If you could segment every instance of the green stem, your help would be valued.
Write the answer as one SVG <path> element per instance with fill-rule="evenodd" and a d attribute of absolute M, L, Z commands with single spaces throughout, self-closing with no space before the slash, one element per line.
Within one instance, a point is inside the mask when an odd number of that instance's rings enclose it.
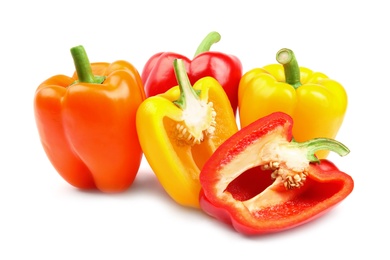
<path fill-rule="evenodd" d="M 92 72 L 92 68 L 85 50 L 83 46 L 79 45 L 81 46 L 77 46 L 70 49 L 73 59 L 76 70 L 78 77 L 78 82 L 87 83 L 93 83 L 100 84 L 104 81 L 105 77 L 103 76 L 94 76 Z"/>
<path fill-rule="evenodd" d="M 175 59 L 173 63 L 175 73 L 178 84 L 180 91 L 180 95 L 178 100 L 174 101 L 175 104 L 183 110 L 187 107 L 187 103 L 198 102 L 199 102 L 199 98 L 198 94 L 192 86 L 188 77 L 184 63 L 182 59 Z"/>
<path fill-rule="evenodd" d="M 284 69 L 285 76 L 286 82 L 287 83 L 291 85 L 296 89 L 300 86 L 302 85 L 300 81 L 300 71 L 298 63 L 294 54 L 292 50 L 285 48 L 283 48 L 277 52 L 276 58 L 279 63 L 283 65 Z"/>
<path fill-rule="evenodd" d="M 215 43 L 219 42 L 221 38 L 221 36 L 218 32 L 212 31 L 214 32 L 210 32 L 203 40 L 198 47 L 195 53 L 194 57 L 195 57 L 201 53 L 205 52 L 210 50 L 211 46 Z"/>
<path fill-rule="evenodd" d="M 316 152 L 321 150 L 325 150 L 334 152 L 341 156 L 343 156 L 347 155 L 350 151 L 345 145 L 333 139 L 327 138 L 316 138 L 303 142 L 298 142 L 292 141 L 291 144 L 295 147 L 302 148 L 306 148 L 307 150 L 307 159 L 311 162 L 319 162 L 319 160 L 315 155 Z"/>

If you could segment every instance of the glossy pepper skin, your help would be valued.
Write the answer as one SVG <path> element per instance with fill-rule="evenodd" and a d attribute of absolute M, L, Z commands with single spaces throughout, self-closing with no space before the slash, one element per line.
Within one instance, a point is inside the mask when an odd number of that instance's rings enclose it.
<path fill-rule="evenodd" d="M 294 139 L 298 141 L 303 141 L 318 137 L 335 138 L 342 124 L 347 109 L 348 99 L 347 94 L 343 86 L 335 80 L 329 79 L 324 73 L 316 72 L 304 67 L 299 67 L 294 54 L 290 49 L 281 49 L 277 54 L 277 59 L 280 64 L 274 64 L 268 65 L 262 68 L 255 68 L 245 73 L 242 78 L 239 85 L 239 107 L 240 123 L 241 127 L 245 127 L 257 119 L 278 111 L 286 113 L 293 117 L 294 122 L 293 133 Z M 316 155 L 320 158 L 326 158 L 329 151 L 319 151 Z"/>
<path fill-rule="evenodd" d="M 220 146 L 205 164 L 200 174 L 201 191 L 200 196 L 200 207 L 208 214 L 220 220 L 233 226 L 236 231 L 245 235 L 257 235 L 287 230 L 317 218 L 327 212 L 343 200 L 352 192 L 354 184 L 353 179 L 347 174 L 339 170 L 333 163 L 326 159 L 318 159 L 313 153 L 319 149 L 330 149 L 343 156 L 349 153 L 348 148 L 333 139 L 323 138 L 317 138 L 301 143 L 292 141 L 292 118 L 284 113 L 276 112 L 255 121 L 232 136 Z"/>
<path fill-rule="evenodd" d="M 139 74 L 135 67 L 128 62 L 121 60 L 110 63 L 102 62 L 90 64 L 83 46 L 78 46 L 71 49 L 77 72 L 71 77 L 64 75 L 56 75 L 46 80 L 37 88 L 34 99 L 34 108 L 36 123 L 41 141 L 49 160 L 64 180 L 73 186 L 82 189 L 96 189 L 107 193 L 124 191 L 133 183 L 141 162 L 142 152 L 138 139 L 135 123 L 136 110 L 145 98 L 142 82 Z"/>
<path fill-rule="evenodd" d="M 236 56 L 210 50 L 211 45 L 219 41 L 221 36 L 216 32 L 210 32 L 205 38 L 199 46 L 192 60 L 180 54 L 171 52 L 161 52 L 154 55 L 146 62 L 141 75 L 147 97 L 153 96 L 167 91 L 172 87 L 177 85 L 175 74 L 171 63 L 176 59 L 180 59 L 184 61 L 189 79 L 192 84 L 203 77 L 210 76 L 214 78 L 221 84 L 227 95 L 233 109 L 234 114 L 236 114 L 238 102 L 238 88 L 242 73 L 242 65 L 240 61 Z"/>
<path fill-rule="evenodd" d="M 180 205 L 188 207 L 199 208 L 199 202 L 198 198 L 200 189 L 199 176 L 200 170 L 216 148 L 234 133 L 238 131 L 234 115 L 227 96 L 220 84 L 213 77 L 205 77 L 198 80 L 192 87 L 189 81 L 185 70 L 184 61 L 178 59 L 174 61 L 178 85 L 161 94 L 147 98 L 140 106 L 137 112 L 137 129 L 141 146 L 149 164 L 162 186 L 171 198 Z"/>

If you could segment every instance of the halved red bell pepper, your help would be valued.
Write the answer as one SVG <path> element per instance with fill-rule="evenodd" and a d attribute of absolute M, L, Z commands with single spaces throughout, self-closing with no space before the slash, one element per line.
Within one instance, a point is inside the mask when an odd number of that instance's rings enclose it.
<path fill-rule="evenodd" d="M 352 192 L 354 185 L 353 179 L 347 174 L 341 171 L 331 162 L 325 159 L 320 160 L 313 154 L 319 150 L 331 150 L 343 156 L 349 153 L 348 148 L 336 140 L 325 138 L 317 138 L 300 143 L 292 141 L 292 132 L 293 120 L 288 114 L 277 112 L 260 119 L 243 128 L 224 142 L 214 153 L 205 164 L 200 174 L 201 191 L 200 196 L 200 207 L 208 214 L 224 222 L 231 224 L 238 232 L 248 235 L 261 234 L 280 231 L 292 228 L 319 217 L 339 203 Z"/>
<path fill-rule="evenodd" d="M 206 36 L 197 49 L 193 59 L 191 60 L 183 55 L 171 52 L 163 52 L 157 53 L 151 57 L 144 66 L 141 76 L 145 90 L 146 97 L 154 96 L 158 94 L 164 93 L 172 87 L 178 85 L 172 64 L 175 59 L 181 59 L 185 64 L 186 70 L 191 84 L 194 85 L 196 81 L 207 76 L 215 78 L 224 89 L 232 106 L 234 114 L 236 114 L 238 103 L 238 88 L 242 73 L 242 65 L 240 61 L 236 56 L 230 55 L 221 52 L 209 51 L 212 45 L 220 40 L 221 36 L 218 32 L 211 32 Z"/>

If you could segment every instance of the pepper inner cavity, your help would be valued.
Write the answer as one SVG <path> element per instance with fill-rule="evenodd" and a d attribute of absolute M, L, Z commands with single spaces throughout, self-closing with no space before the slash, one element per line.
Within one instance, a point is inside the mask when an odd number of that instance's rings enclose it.
<path fill-rule="evenodd" d="M 247 170 L 241 174 L 236 178 L 226 187 L 225 192 L 229 192 L 235 200 L 244 201 L 248 200 L 256 196 L 261 193 L 275 181 L 271 178 L 272 170 L 270 169 L 263 169 L 262 166 L 257 166 Z"/>
<path fill-rule="evenodd" d="M 247 170 L 234 179 L 227 187 L 225 191 L 230 193 L 235 200 L 243 201 L 247 201 L 263 193 L 268 188 L 272 186 L 282 184 L 286 191 L 303 187 L 308 175 L 307 171 L 300 172 L 291 170 L 281 166 L 279 162 L 272 161 L 267 163 Z"/>

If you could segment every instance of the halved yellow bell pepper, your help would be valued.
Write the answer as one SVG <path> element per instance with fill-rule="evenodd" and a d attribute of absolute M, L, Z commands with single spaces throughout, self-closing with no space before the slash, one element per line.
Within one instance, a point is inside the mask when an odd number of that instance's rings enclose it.
<path fill-rule="evenodd" d="M 244 127 L 256 120 L 269 114 L 280 111 L 290 115 L 294 120 L 293 136 L 296 141 L 301 142 L 318 137 L 324 137 L 334 139 L 342 124 L 346 112 L 348 101 L 347 94 L 343 86 L 335 80 L 329 79 L 324 73 L 316 72 L 304 67 L 299 67 L 294 54 L 290 49 L 281 49 L 277 54 L 276 58 L 279 64 L 273 64 L 258 68 L 253 69 L 245 73 L 241 79 L 239 86 L 239 106 L 240 126 Z M 315 154 L 320 158 L 326 158 L 329 152 L 327 151 L 320 151 Z"/>
<path fill-rule="evenodd" d="M 198 80 L 192 87 L 187 75 L 182 59 L 175 59 L 174 66 L 178 85 L 161 94 L 147 98 L 139 107 L 137 112 L 136 123 L 139 140 L 146 159 L 161 184 L 170 197 L 179 204 L 190 207 L 199 208 L 199 194 L 200 190 L 199 173 L 206 161 L 216 149 L 229 137 L 239 130 L 238 128 L 233 111 L 228 98 L 221 85 L 213 77 L 205 77 Z"/>

